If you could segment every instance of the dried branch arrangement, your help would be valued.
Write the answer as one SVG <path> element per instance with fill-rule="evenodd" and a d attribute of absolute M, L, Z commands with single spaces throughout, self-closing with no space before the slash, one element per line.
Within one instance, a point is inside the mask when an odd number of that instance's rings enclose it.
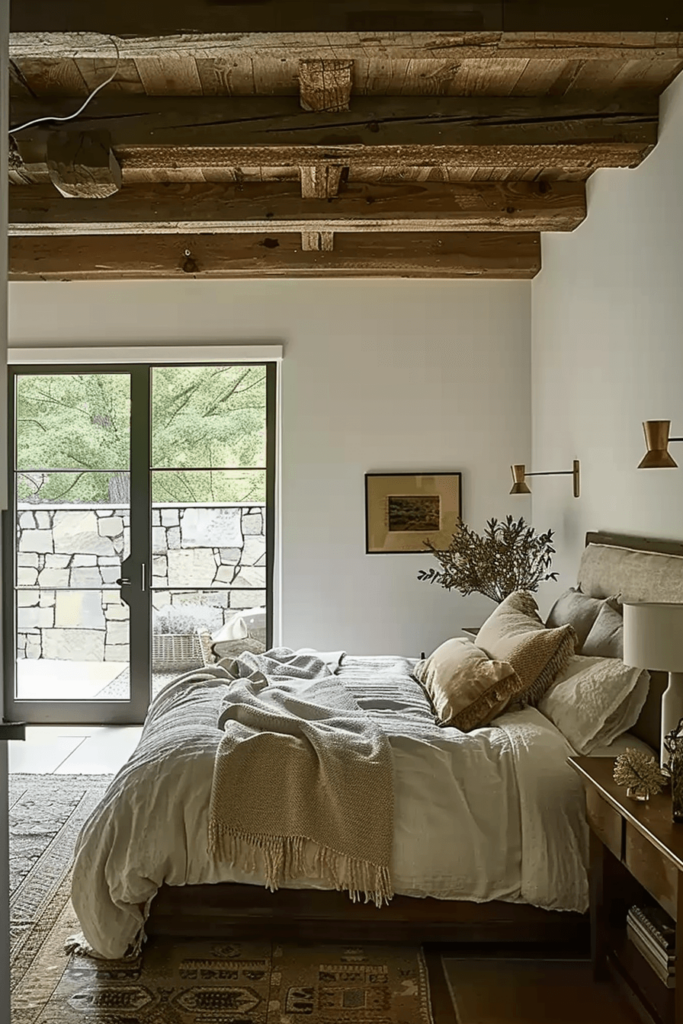
<path fill-rule="evenodd" d="M 665 777 L 654 757 L 643 752 L 632 748 L 628 748 L 625 752 L 616 758 L 613 775 L 614 780 L 619 785 L 626 786 L 629 794 L 637 798 L 646 799 L 655 794 L 659 793 L 665 784 Z"/>
<path fill-rule="evenodd" d="M 549 571 L 555 550 L 552 544 L 553 531 L 539 534 L 521 518 L 517 520 L 508 515 L 504 521 L 490 519 L 483 534 L 479 535 L 464 523 L 454 535 L 447 549 L 439 551 L 430 540 L 426 544 L 443 569 L 420 570 L 418 580 L 439 584 L 448 590 L 454 589 L 465 595 L 480 593 L 500 604 L 510 593 L 520 590 L 536 591 L 542 581 L 557 579 L 558 573 Z"/>
<path fill-rule="evenodd" d="M 665 760 L 662 767 L 663 771 L 666 776 L 671 776 L 673 772 L 673 767 L 674 757 L 677 752 L 677 744 L 683 729 L 683 718 L 681 718 L 676 726 L 668 733 L 664 734 L 663 744 L 665 755 Z"/>

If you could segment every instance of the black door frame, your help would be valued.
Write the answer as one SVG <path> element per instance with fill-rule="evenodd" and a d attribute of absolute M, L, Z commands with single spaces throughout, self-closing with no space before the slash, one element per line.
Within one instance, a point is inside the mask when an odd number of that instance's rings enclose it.
<path fill-rule="evenodd" d="M 151 392 L 152 370 L 168 366 L 203 366 L 213 361 L 167 363 L 161 361 L 142 364 L 108 363 L 9 365 L 8 370 L 8 510 L 2 512 L 3 576 L 3 640 L 5 692 L 5 715 L 11 719 L 43 724 L 81 725 L 142 724 L 152 697 L 152 599 L 151 578 L 152 541 Z M 130 579 L 130 584 L 120 588 L 122 598 L 130 609 L 130 698 L 119 700 L 18 700 L 15 695 L 16 642 L 17 633 L 15 590 L 16 556 L 16 437 L 15 433 L 16 381 L 21 375 L 88 374 L 128 374 L 131 382 L 130 473 L 130 552 L 121 569 L 121 578 Z M 272 646 L 273 625 L 275 538 L 276 419 L 277 365 L 274 361 L 256 362 L 221 360 L 221 365 L 263 365 L 266 370 L 266 620 L 267 646 Z"/>

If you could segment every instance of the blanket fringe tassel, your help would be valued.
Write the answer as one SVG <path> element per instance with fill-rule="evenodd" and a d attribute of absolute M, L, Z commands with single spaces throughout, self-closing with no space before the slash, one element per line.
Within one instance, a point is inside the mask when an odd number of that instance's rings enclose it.
<path fill-rule="evenodd" d="M 257 870 L 255 852 L 261 853 L 266 887 L 274 893 L 283 883 L 300 879 L 306 875 L 305 850 L 308 839 L 298 836 L 276 837 L 238 832 L 212 821 L 209 827 L 209 850 L 211 854 L 252 873 Z M 314 867 L 320 878 L 339 891 L 347 891 L 353 903 L 363 899 L 380 907 L 389 902 L 394 895 L 389 867 L 344 855 L 318 844 Z"/>

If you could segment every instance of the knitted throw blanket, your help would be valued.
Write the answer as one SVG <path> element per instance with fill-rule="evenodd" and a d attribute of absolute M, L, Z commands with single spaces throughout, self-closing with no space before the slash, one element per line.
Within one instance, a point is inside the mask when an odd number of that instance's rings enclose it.
<path fill-rule="evenodd" d="M 390 861 L 393 839 L 393 781 L 391 748 L 385 734 L 327 668 L 309 681 L 276 679 L 271 683 L 250 663 L 226 660 L 222 664 L 233 677 L 218 722 L 225 732 L 216 753 L 209 814 L 209 850 L 250 874 L 257 870 L 257 853 L 269 890 L 312 874 L 335 889 L 348 891 L 352 901 L 363 897 L 379 906 L 393 896 Z"/>

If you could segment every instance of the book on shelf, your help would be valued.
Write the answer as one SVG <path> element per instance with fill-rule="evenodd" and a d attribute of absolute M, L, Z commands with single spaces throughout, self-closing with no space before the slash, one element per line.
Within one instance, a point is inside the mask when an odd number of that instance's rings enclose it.
<path fill-rule="evenodd" d="M 647 962 L 660 980 L 665 984 L 667 988 L 675 988 L 676 984 L 676 978 L 675 971 L 668 970 L 652 957 L 647 948 L 641 942 L 640 938 L 636 934 L 629 930 L 627 930 L 629 940 Z"/>
<path fill-rule="evenodd" d="M 653 966 L 660 969 L 666 974 L 675 974 L 675 957 L 669 957 L 632 926 L 631 922 L 627 922 L 627 936 Z"/>
<path fill-rule="evenodd" d="M 626 922 L 648 945 L 652 947 L 653 952 L 664 962 L 671 961 L 675 961 L 675 946 L 664 946 L 654 938 L 652 933 L 644 927 L 641 921 L 629 913 Z"/>
<path fill-rule="evenodd" d="M 668 914 L 659 906 L 655 904 L 644 906 L 633 905 L 628 912 L 627 919 L 632 921 L 642 932 L 646 932 L 657 945 L 666 950 L 675 950 L 675 941 L 676 933 L 675 924 Z"/>

